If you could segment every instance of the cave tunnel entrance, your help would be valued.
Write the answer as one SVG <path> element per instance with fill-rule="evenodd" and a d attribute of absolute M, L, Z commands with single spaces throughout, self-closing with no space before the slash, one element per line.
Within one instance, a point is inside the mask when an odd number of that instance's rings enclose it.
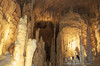
<path fill-rule="evenodd" d="M 76 28 L 66 27 L 68 28 L 64 28 L 62 31 L 62 37 L 61 35 L 62 39 L 62 52 L 63 58 L 63 62 L 66 62 L 66 58 L 68 63 L 69 61 L 70 63 L 70 59 L 71 61 L 74 57 L 75 59 L 75 51 L 78 56 L 81 54 L 79 54 L 80 48 L 80 29 Z"/>
<path fill-rule="evenodd" d="M 35 31 L 34 32 L 39 28 L 40 29 L 39 34 L 39 38 L 41 38 L 42 36 L 44 43 L 45 41 L 45 45 L 46 57 L 46 61 L 50 61 L 51 55 L 50 57 L 51 53 L 50 55 L 51 51 L 51 46 L 53 42 L 52 41 L 52 40 L 54 36 L 54 24 L 50 21 L 40 21 L 36 23 L 35 24 Z"/>

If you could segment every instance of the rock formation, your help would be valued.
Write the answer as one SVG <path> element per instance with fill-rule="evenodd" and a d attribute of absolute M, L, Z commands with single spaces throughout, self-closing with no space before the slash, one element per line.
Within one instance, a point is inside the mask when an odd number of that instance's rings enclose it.
<path fill-rule="evenodd" d="M 15 43 L 15 47 L 13 55 L 12 66 L 24 66 L 25 58 L 24 59 L 25 55 L 24 57 L 25 52 L 26 38 L 27 22 L 27 16 L 25 16 L 23 20 L 21 17 L 18 27 L 18 34 L 17 39 Z"/>
<path fill-rule="evenodd" d="M 42 36 L 39 41 L 37 43 L 37 48 L 34 55 L 33 60 L 33 62 L 34 66 L 44 66 L 44 64 L 46 59 L 45 48 L 44 50 L 45 45 L 44 40 L 43 42 Z"/>
<path fill-rule="evenodd" d="M 36 40 L 34 38 L 32 41 L 30 38 L 26 46 L 26 55 L 25 62 L 25 66 L 32 66 L 32 60 L 36 47 Z"/>
<path fill-rule="evenodd" d="M 8 49 L 10 45 L 16 41 L 17 32 L 17 28 L 20 16 L 20 8 L 17 2 L 13 0 L 4 0 L 0 1 L 0 56 L 3 52 L 4 54 Z"/>

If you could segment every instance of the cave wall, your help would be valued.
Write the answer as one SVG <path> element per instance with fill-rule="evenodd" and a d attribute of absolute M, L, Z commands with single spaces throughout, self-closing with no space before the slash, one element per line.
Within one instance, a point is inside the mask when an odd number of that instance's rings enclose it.
<path fill-rule="evenodd" d="M 0 48 L 1 46 L 0 50 L 1 54 L 0 52 L 1 55 L 3 50 L 3 53 L 8 50 L 9 46 L 13 43 L 15 42 L 17 34 L 17 28 L 19 20 L 19 19 L 21 16 L 20 7 L 18 3 L 16 1 L 12 0 L 0 0 Z M 2 44 L 3 47 L 1 47 Z"/>
<path fill-rule="evenodd" d="M 59 23 L 60 27 L 59 26 L 59 31 L 61 32 L 63 28 L 67 27 L 65 26 L 75 28 L 82 29 L 82 40 L 85 47 L 86 49 L 87 35 L 87 26 L 89 26 L 90 30 L 92 46 L 94 53 L 93 53 L 94 55 L 99 53 L 100 51 L 100 20 L 97 19 L 99 18 L 98 14 L 96 16 L 96 13 L 98 13 L 98 7 L 97 1 L 93 0 L 81 0 L 78 2 L 75 0 L 72 3 L 71 0 L 66 1 L 66 0 L 63 1 L 59 0 L 43 0 L 45 1 L 37 0 L 38 1 L 32 0 L 34 1 L 33 5 L 33 9 L 32 6 L 31 8 L 32 4 L 31 0 L 17 0 L 17 3 L 16 0 L 0 0 L 0 49 L 1 53 L 0 54 L 2 54 L 2 50 L 4 52 L 8 49 L 11 44 L 15 42 L 17 34 L 17 28 L 19 20 L 20 17 L 24 17 L 26 14 L 28 17 L 28 23 L 27 25 L 29 38 L 33 38 L 35 31 L 33 28 L 34 28 L 34 23 L 40 21 L 41 21 L 41 24 L 39 25 L 42 25 L 42 22 L 45 21 L 50 21 L 54 23 L 55 22 Z M 40 35 L 45 37 L 43 39 L 49 46 L 53 45 L 52 42 L 52 34 L 54 34 L 52 29 L 50 27 L 46 29 L 41 29 L 40 31 Z M 62 49 L 60 43 L 61 45 L 61 41 L 60 40 L 62 40 L 61 38 L 58 38 L 59 41 L 57 42 L 57 50 L 58 52 L 57 57 L 60 57 L 56 59 L 60 60 L 58 59 L 60 58 L 61 60 L 61 53 L 60 55 Z M 72 7 L 74 12 L 77 12 L 75 13 L 68 13 L 71 7 Z M 53 48 L 48 49 L 47 47 L 46 51 L 47 49 L 50 53 L 50 49 L 52 49 Z M 58 64 L 61 61 L 57 61 Z M 93 4 L 91 6 L 91 3 L 95 3 Z M 61 18 L 61 20 L 58 19 Z M 82 28 L 79 27 L 83 26 L 82 27 Z M 34 33 L 32 32 L 33 30 L 34 32 Z M 63 35 L 59 36 L 61 37 Z M 60 21 L 61 23 L 58 22 Z M 49 31 L 51 32 L 46 32 Z M 61 50 L 58 49 L 60 48 Z M 72 6 L 70 6 L 71 4 Z M 48 26 L 50 26 L 49 24 Z M 69 14 L 66 14 L 67 13 Z M 46 35 L 48 36 L 45 36 Z M 46 39 L 47 38 L 49 39 Z"/>

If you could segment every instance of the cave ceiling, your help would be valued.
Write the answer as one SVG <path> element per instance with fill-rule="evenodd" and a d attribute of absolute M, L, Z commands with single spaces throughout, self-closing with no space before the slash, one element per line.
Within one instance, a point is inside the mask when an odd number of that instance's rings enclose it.
<path fill-rule="evenodd" d="M 59 15 L 63 15 L 69 11 L 71 7 L 73 10 L 73 11 L 81 14 L 87 14 L 91 16 L 89 17 L 95 17 L 95 13 L 98 12 L 98 8 L 99 4 L 98 6 L 99 2 L 100 4 L 99 0 L 34 0 L 33 3 L 34 1 L 33 6 L 33 12 L 38 16 L 42 16 L 40 15 L 44 16 L 47 11 L 49 14 L 49 16 L 53 13 L 52 17 L 53 15 L 54 17 Z M 17 0 L 20 4 L 24 4 L 24 2 L 27 6 L 28 3 L 32 3 L 32 0 Z"/>

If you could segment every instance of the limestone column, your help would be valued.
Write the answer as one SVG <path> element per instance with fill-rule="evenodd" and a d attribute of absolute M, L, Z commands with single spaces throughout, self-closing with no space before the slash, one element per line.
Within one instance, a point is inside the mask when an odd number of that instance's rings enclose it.
<path fill-rule="evenodd" d="M 24 54 L 25 50 L 24 52 L 25 47 L 24 49 L 26 42 L 26 37 L 27 23 L 27 16 L 25 16 L 23 20 L 21 17 L 18 27 L 18 34 L 17 39 L 15 43 L 15 47 L 13 55 L 13 60 L 11 61 L 12 65 L 13 66 L 24 66 Z"/>

